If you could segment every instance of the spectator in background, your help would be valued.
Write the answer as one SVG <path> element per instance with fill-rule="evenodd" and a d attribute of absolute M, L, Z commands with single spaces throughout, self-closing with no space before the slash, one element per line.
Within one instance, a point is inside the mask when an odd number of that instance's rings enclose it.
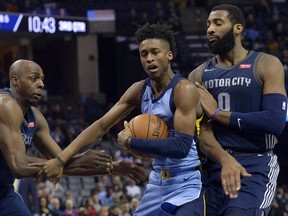
<path fill-rule="evenodd" d="M 60 209 L 60 202 L 59 198 L 55 197 L 53 197 L 50 202 L 50 206 L 49 204 L 48 207 L 50 211 L 52 216 L 62 216 L 62 213 Z"/>
<path fill-rule="evenodd" d="M 109 211 L 109 216 L 122 216 L 121 213 L 121 209 L 119 205 L 114 204 L 110 206 Z"/>
<path fill-rule="evenodd" d="M 76 216 L 78 215 L 78 211 L 75 207 L 74 205 L 74 201 L 71 199 L 67 199 L 65 202 L 65 208 L 62 212 L 62 216 Z"/>
<path fill-rule="evenodd" d="M 135 197 L 136 198 L 132 198 L 130 202 L 131 206 L 131 214 L 133 215 L 139 204 L 139 199 Z"/>
<path fill-rule="evenodd" d="M 138 185 L 137 186 L 135 182 L 128 179 L 127 182 L 128 180 L 128 184 L 125 188 L 127 192 L 127 195 L 131 198 L 135 198 L 135 197 L 139 199 L 140 199 L 142 195 L 141 189 Z"/>
<path fill-rule="evenodd" d="M 113 196 L 112 194 L 113 190 L 111 186 L 106 186 L 106 188 L 105 193 L 99 194 L 99 196 L 100 202 L 102 206 L 109 206 L 113 204 Z"/>
<path fill-rule="evenodd" d="M 139 19 L 139 14 L 137 12 L 136 8 L 131 8 L 129 12 L 129 14 L 127 18 L 127 30 L 129 35 L 132 35 L 135 31 L 135 30 L 139 24 L 140 20 Z"/>
<path fill-rule="evenodd" d="M 88 197 L 85 202 L 85 207 L 88 213 L 90 213 L 87 215 L 92 216 L 98 216 L 97 212 L 93 205 L 94 204 L 93 201 L 92 197 Z"/>
<path fill-rule="evenodd" d="M 43 216 L 51 216 L 51 213 L 49 208 L 48 207 L 48 202 L 46 197 L 44 196 L 43 196 L 39 198 L 40 202 L 39 200 L 40 206 L 40 215 Z"/>
<path fill-rule="evenodd" d="M 93 208 L 98 212 L 99 212 L 102 206 L 100 203 L 100 201 L 99 197 L 97 193 L 93 193 L 92 191 L 91 197 L 93 202 Z"/>
<path fill-rule="evenodd" d="M 121 205 L 121 209 L 122 215 L 120 216 L 132 216 L 131 214 L 130 203 L 126 200 L 124 200 Z"/>
<path fill-rule="evenodd" d="M 109 216 L 109 207 L 107 206 L 102 206 L 99 212 L 99 216 Z"/>

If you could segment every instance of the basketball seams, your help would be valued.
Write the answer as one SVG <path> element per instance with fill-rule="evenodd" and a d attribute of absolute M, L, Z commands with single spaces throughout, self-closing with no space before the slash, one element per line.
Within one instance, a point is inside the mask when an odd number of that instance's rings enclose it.
<path fill-rule="evenodd" d="M 131 124 L 132 129 L 131 127 L 132 136 L 135 137 L 136 137 L 136 136 L 134 128 L 134 119 L 133 117 Z"/>
<path fill-rule="evenodd" d="M 130 120 L 129 124 L 131 132 L 133 137 L 140 138 L 148 139 L 167 138 L 168 135 L 169 137 L 169 131 L 168 127 L 166 123 L 163 119 L 158 116 L 154 114 L 150 114 L 146 113 L 147 114 L 141 114 L 137 116 Z"/>
<path fill-rule="evenodd" d="M 147 114 L 149 118 L 148 119 L 147 126 L 147 130 L 145 131 L 147 131 L 146 135 L 146 139 L 148 139 L 150 134 L 150 126 L 151 118 L 151 114 Z"/>

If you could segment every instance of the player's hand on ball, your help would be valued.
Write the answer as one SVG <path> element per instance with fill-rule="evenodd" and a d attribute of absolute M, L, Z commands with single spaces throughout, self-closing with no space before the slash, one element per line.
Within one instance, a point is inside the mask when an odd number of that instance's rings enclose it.
<path fill-rule="evenodd" d="M 127 148 L 127 144 L 130 144 L 126 142 L 129 140 L 128 139 L 133 136 L 132 135 L 130 128 L 129 130 L 129 125 L 127 121 L 124 121 L 124 129 L 118 133 L 118 142 L 122 148 L 128 150 Z"/>
<path fill-rule="evenodd" d="M 225 161 L 226 162 L 222 164 L 221 176 L 222 186 L 225 194 L 229 196 L 232 199 L 236 199 L 238 196 L 238 191 L 240 190 L 241 186 L 241 177 L 250 177 L 251 175 L 246 170 L 235 158 L 230 155 L 228 155 Z"/>
<path fill-rule="evenodd" d="M 113 167 L 112 172 L 113 175 L 126 176 L 128 177 L 137 183 L 143 182 L 147 180 L 148 176 L 148 175 L 145 171 L 145 170 L 133 163 L 129 161 L 121 160 L 117 161 L 114 161 L 112 164 Z"/>

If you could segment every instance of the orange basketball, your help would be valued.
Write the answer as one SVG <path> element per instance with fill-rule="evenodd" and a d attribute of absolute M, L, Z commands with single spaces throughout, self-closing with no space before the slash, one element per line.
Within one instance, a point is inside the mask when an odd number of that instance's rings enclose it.
<path fill-rule="evenodd" d="M 152 139 L 167 138 L 169 135 L 169 131 L 167 126 L 164 120 L 157 116 L 152 114 L 140 114 L 132 119 L 129 123 L 129 127 L 132 133 L 133 137 L 139 138 Z"/>
<path fill-rule="evenodd" d="M 169 137 L 169 130 L 167 125 L 164 120 L 157 116 L 152 114 L 140 114 L 132 119 L 129 123 L 129 127 L 132 133 L 132 136 L 136 138 L 152 139 L 167 138 Z M 141 153 L 134 150 L 133 149 L 132 154 L 135 156 L 141 158 L 148 158 L 155 157 L 154 155 L 146 154 Z"/>

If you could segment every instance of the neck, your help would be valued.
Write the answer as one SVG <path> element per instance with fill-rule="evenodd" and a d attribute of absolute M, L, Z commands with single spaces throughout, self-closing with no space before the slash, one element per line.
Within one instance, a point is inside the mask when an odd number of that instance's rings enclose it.
<path fill-rule="evenodd" d="M 228 67 L 229 67 L 233 66 L 237 64 L 241 61 L 246 58 L 249 53 L 249 51 L 245 49 L 243 47 L 239 49 L 235 49 L 235 48 L 229 52 L 225 55 L 217 55 L 216 58 L 217 64 L 222 65 Z"/>

